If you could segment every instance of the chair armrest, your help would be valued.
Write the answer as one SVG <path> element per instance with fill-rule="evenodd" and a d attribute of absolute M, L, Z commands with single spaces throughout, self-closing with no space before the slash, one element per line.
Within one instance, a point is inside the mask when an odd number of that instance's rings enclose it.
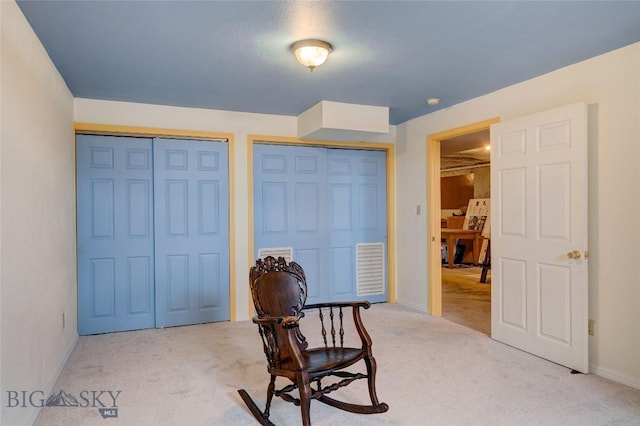
<path fill-rule="evenodd" d="M 321 303 L 306 305 L 302 308 L 304 310 L 321 308 L 340 307 L 361 307 L 367 310 L 371 305 L 371 303 L 367 301 L 349 301 L 347 302 L 331 302 Z"/>
<path fill-rule="evenodd" d="M 308 360 L 303 354 L 306 345 L 304 337 L 300 332 L 299 327 L 299 318 L 294 316 L 260 317 L 256 316 L 251 320 L 259 326 L 264 348 L 270 367 L 277 368 L 281 368 L 281 362 L 285 359 L 291 359 L 293 362 L 293 369 L 299 371 L 303 371 L 307 368 Z"/>
<path fill-rule="evenodd" d="M 261 317 L 255 316 L 252 320 L 254 324 L 261 325 L 271 325 L 280 324 L 284 328 L 294 328 L 299 326 L 299 319 L 293 316 L 266 317 Z"/>
<path fill-rule="evenodd" d="M 352 312 L 354 325 L 362 343 L 362 347 L 367 353 L 371 354 L 372 340 L 365 327 L 360 314 L 360 308 L 368 309 L 372 305 L 367 301 L 350 301 L 348 302 L 329 302 L 306 305 L 303 307 L 303 311 L 314 309 L 318 309 L 322 315 L 323 309 L 328 309 L 339 308 L 341 313 L 342 308 L 352 308 Z M 335 335 L 336 328 L 333 323 L 334 319 L 330 315 L 330 327 L 333 345 L 336 346 Z M 337 327 L 339 335 L 342 336 L 343 331 L 342 324 L 342 318 L 339 318 L 339 327 Z M 328 342 L 326 337 L 327 333 L 323 324 L 323 337 L 326 347 Z M 339 338 L 342 342 L 342 337 Z"/>

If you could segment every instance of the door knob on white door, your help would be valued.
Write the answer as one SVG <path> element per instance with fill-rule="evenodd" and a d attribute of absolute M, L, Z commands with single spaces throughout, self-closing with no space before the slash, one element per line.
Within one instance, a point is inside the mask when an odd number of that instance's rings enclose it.
<path fill-rule="evenodd" d="M 572 251 L 567 253 L 567 257 L 570 259 L 575 259 L 577 260 L 581 258 L 581 254 L 580 251 L 576 250 L 574 250 Z"/>

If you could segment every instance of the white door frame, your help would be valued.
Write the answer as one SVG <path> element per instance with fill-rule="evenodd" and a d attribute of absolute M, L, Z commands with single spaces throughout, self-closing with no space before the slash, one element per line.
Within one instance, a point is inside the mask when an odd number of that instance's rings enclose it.
<path fill-rule="evenodd" d="M 490 125 L 500 121 L 499 117 L 493 118 L 432 134 L 427 136 L 427 157 L 426 161 L 427 169 L 427 213 L 426 217 L 428 245 L 427 255 L 428 277 L 428 300 L 429 314 L 438 317 L 442 316 L 442 275 L 440 218 L 441 204 L 440 181 L 440 143 L 444 140 L 484 130 L 489 130 Z"/>

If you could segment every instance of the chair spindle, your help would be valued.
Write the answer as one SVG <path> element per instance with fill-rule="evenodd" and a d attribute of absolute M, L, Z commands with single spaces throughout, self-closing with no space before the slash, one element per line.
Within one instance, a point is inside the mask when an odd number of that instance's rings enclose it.
<path fill-rule="evenodd" d="M 327 334 L 324 322 L 324 317 L 322 307 L 318 307 L 319 313 L 319 317 L 321 324 L 321 333 L 322 335 L 325 348 L 328 346 L 327 343 Z"/>
<path fill-rule="evenodd" d="M 335 349 L 336 346 L 336 333 L 334 321 L 334 316 L 333 307 L 330 307 L 331 330 L 332 344 Z"/>
<path fill-rule="evenodd" d="M 343 311 L 342 307 L 339 307 L 339 312 L 340 326 L 339 330 L 340 338 L 340 347 L 343 348 L 344 346 L 344 336 L 343 317 Z"/>

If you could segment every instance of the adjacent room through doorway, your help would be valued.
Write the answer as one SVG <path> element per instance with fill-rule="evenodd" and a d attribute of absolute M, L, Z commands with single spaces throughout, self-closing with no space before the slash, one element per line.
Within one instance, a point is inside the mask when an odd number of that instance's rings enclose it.
<path fill-rule="evenodd" d="M 488 129 L 440 140 L 440 221 L 442 241 L 442 271 L 441 275 L 442 317 L 490 336 L 491 332 L 491 280 L 489 255 L 486 253 L 489 242 L 490 232 L 489 210 L 490 198 L 490 137 Z M 472 238 L 465 234 L 470 231 L 476 231 Z M 483 275 L 483 263 L 485 268 Z"/>

